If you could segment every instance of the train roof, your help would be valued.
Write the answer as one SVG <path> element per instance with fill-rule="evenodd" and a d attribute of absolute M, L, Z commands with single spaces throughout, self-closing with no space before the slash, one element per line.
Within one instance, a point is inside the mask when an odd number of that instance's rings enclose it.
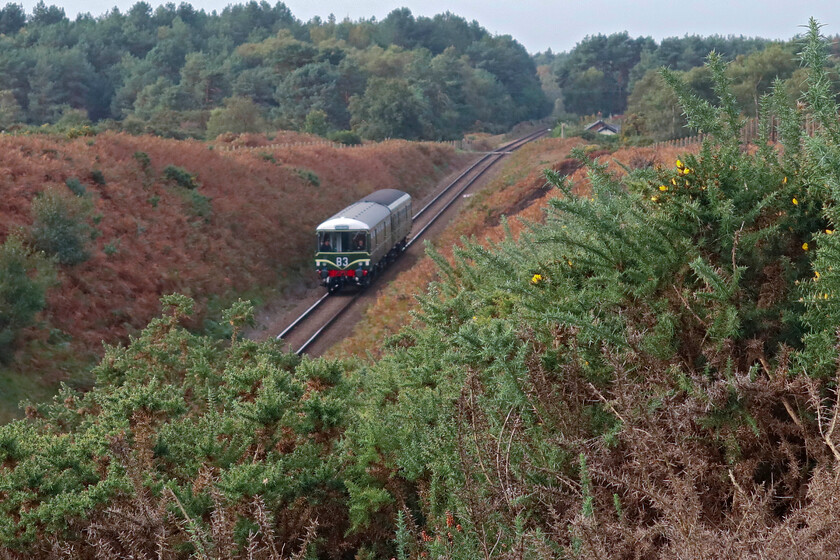
<path fill-rule="evenodd" d="M 411 199 L 410 195 L 402 191 L 395 189 L 381 189 L 368 195 L 361 200 L 363 202 L 374 202 L 386 206 L 392 210 L 404 202 Z"/>
<path fill-rule="evenodd" d="M 368 195 L 361 200 L 345 208 L 317 227 L 318 231 L 370 229 L 382 221 L 394 210 L 411 199 L 410 195 L 397 189 L 381 189 Z"/>
<path fill-rule="evenodd" d="M 317 227 L 317 231 L 346 230 L 365 230 L 370 229 L 385 219 L 390 215 L 390 210 L 385 206 L 380 203 L 365 201 L 361 201 L 353 204 L 342 210 Z"/>

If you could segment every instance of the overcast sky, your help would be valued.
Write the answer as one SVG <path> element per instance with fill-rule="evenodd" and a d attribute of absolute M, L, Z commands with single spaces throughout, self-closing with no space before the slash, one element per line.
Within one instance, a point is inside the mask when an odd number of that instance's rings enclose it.
<path fill-rule="evenodd" d="M 316 15 L 325 18 L 332 12 L 339 20 L 348 17 L 353 20 L 374 17 L 381 20 L 392 10 L 399 7 L 407 7 L 416 15 L 430 16 L 447 11 L 470 20 L 476 20 L 491 33 L 511 35 L 533 53 L 551 48 L 555 52 L 568 51 L 587 35 L 628 31 L 631 37 L 650 36 L 658 41 L 664 38 L 689 34 L 706 35 L 739 35 L 777 39 L 788 39 L 799 33 L 812 15 L 825 25 L 823 33 L 831 35 L 840 33 L 840 3 L 836 0 L 684 0 L 678 3 L 671 0 L 514 0 L 508 3 L 479 0 L 291 0 L 284 2 L 298 19 L 306 21 Z M 137 0 L 45 0 L 45 4 L 61 6 L 72 20 L 81 11 L 99 16 L 116 6 L 123 12 Z M 190 1 L 193 6 L 209 11 L 222 9 L 233 2 L 229 0 Z M 29 14 L 38 0 L 0 0 L 0 6 L 10 2 L 21 4 Z M 146 0 L 154 7 L 164 3 L 158 0 Z M 268 0 L 273 6 L 277 0 Z M 177 5 L 182 0 L 172 0 Z"/>

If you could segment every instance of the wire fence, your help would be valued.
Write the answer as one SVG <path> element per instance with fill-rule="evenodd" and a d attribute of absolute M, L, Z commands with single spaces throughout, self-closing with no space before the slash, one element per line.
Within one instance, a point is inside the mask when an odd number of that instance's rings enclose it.
<path fill-rule="evenodd" d="M 290 142 L 251 146 L 231 144 L 217 144 L 213 146 L 215 150 L 227 152 L 250 151 L 271 151 L 296 147 L 315 146 L 323 146 L 338 149 L 357 149 L 375 146 L 380 142 L 370 142 L 358 144 L 344 144 L 326 140 L 319 141 Z M 709 134 L 698 134 L 692 136 L 669 140 L 654 142 L 653 147 L 687 147 L 700 144 L 710 136 Z M 460 139 L 456 140 L 433 142 L 437 144 L 451 145 L 456 150 L 472 152 L 486 151 L 487 147 L 482 140 Z M 754 142 L 760 135 L 759 119 L 751 118 L 745 124 L 741 131 L 741 142 L 746 143 Z M 777 117 L 772 117 L 769 126 L 769 142 L 777 142 L 777 126 L 779 122 Z M 815 122 L 808 120 L 803 125 L 807 135 L 813 136 L 818 127 Z M 391 140 L 387 137 L 384 141 Z"/>
<path fill-rule="evenodd" d="M 693 136 L 664 141 L 656 142 L 652 145 L 656 148 L 665 147 L 686 147 L 702 143 L 708 136 L 707 133 Z"/>
<path fill-rule="evenodd" d="M 654 143 L 654 147 L 686 147 L 702 143 L 710 135 L 706 134 L 701 134 L 688 137 L 658 142 Z M 755 118 L 751 118 L 746 122 L 741 131 L 741 135 L 740 139 L 742 143 L 751 143 L 760 137 L 760 128 L 759 119 Z M 780 123 L 778 117 L 771 117 L 768 126 L 768 138 L 771 143 L 775 143 L 778 139 L 777 132 Z M 803 125 L 806 135 L 813 136 L 818 128 L 818 124 L 810 119 L 804 122 Z"/>
<path fill-rule="evenodd" d="M 345 144 L 334 142 L 327 140 L 321 141 L 295 142 L 268 144 L 256 146 L 251 146 L 231 144 L 216 144 L 213 149 L 225 152 L 254 151 L 271 151 L 296 147 L 313 146 L 323 146 L 338 149 L 355 149 L 376 146 L 380 142 L 371 142 L 359 144 Z M 478 141 L 467 139 L 456 140 L 433 142 L 437 144 L 451 145 L 455 150 L 466 151 L 480 151 L 485 147 Z M 390 140 L 390 138 L 384 140 Z"/>

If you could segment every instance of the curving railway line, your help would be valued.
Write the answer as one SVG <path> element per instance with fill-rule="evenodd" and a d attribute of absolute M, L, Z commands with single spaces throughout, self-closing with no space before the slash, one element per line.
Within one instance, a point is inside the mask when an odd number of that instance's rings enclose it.
<path fill-rule="evenodd" d="M 374 285 L 384 284 L 401 262 L 406 260 L 414 243 L 423 239 L 424 235 L 466 191 L 498 162 L 508 154 L 524 145 L 545 135 L 549 129 L 542 129 L 507 144 L 485 155 L 468 168 L 412 216 L 412 236 L 407 243 L 406 252 L 395 264 L 380 277 Z M 366 297 L 374 297 L 366 293 L 373 291 L 369 289 L 365 291 L 329 293 L 323 295 L 313 303 L 278 334 L 276 338 L 285 342 L 299 355 L 305 352 L 320 354 L 315 347 L 329 329 L 354 308 L 357 301 Z"/>

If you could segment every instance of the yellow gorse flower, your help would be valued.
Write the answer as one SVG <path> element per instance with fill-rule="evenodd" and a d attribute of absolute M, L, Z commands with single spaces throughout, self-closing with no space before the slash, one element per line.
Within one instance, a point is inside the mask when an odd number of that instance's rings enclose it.
<path fill-rule="evenodd" d="M 798 205 L 798 201 L 795 197 L 793 198 L 792 199 L 792 204 L 794 205 Z"/>
<path fill-rule="evenodd" d="M 835 230 L 827 229 L 825 231 L 826 234 L 831 235 L 835 232 L 833 231 Z"/>
<path fill-rule="evenodd" d="M 809 250 L 809 246 L 807 242 L 806 242 L 802 244 L 802 248 L 804 251 L 808 251 Z"/>
<path fill-rule="evenodd" d="M 668 187 L 665 185 L 660 185 L 659 188 L 659 190 L 663 192 L 668 191 Z"/>
<path fill-rule="evenodd" d="M 534 274 L 531 280 L 532 285 L 533 284 L 538 284 L 543 281 L 543 277 L 539 274 Z"/>
<path fill-rule="evenodd" d="M 681 160 L 677 159 L 676 162 L 676 167 L 678 168 L 682 168 L 683 166 L 683 162 L 682 164 Z"/>
<path fill-rule="evenodd" d="M 786 176 L 783 179 L 783 184 L 786 184 L 788 180 Z"/>

